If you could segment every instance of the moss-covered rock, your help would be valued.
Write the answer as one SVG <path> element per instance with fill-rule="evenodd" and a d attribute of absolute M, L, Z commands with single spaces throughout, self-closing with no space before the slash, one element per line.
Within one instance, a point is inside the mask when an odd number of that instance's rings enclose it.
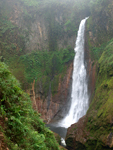
<path fill-rule="evenodd" d="M 80 119 L 77 124 L 72 125 L 68 130 L 67 139 L 67 144 L 69 147 L 69 149 L 73 149 L 73 147 L 75 147 L 80 150 L 81 146 L 85 147 L 82 149 L 90 150 L 94 149 L 96 150 L 100 150 L 113 149 L 113 39 L 111 39 L 105 46 L 102 51 L 104 52 L 102 54 L 98 61 L 96 59 L 97 67 L 97 78 L 95 90 L 93 99 L 91 103 L 87 113 L 86 116 Z M 73 137 L 72 135 L 73 132 Z"/>

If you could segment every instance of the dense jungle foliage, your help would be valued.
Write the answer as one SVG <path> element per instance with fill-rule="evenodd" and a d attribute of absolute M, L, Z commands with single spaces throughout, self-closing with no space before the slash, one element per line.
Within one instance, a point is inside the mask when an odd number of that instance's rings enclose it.
<path fill-rule="evenodd" d="M 40 118 L 40 114 L 39 114 L 32 109 L 32 106 L 31 101 L 28 95 L 21 90 L 19 82 L 18 82 L 8 69 L 8 68 L 5 64 L 0 62 L 0 129 L 3 133 L 5 141 L 6 142 L 9 149 L 14 150 L 51 150 L 56 150 L 60 149 L 57 142 L 56 141 L 52 132 L 47 128 L 46 128 L 44 123 Z M 1 144 L 1 149 L 6 149 L 3 144 L 2 138 L 0 138 Z"/>

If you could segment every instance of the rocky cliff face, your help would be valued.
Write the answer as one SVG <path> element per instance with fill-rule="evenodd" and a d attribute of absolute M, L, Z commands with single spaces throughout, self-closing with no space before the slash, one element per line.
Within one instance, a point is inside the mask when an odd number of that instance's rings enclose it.
<path fill-rule="evenodd" d="M 11 8 L 12 10 L 9 15 L 9 20 L 10 20 L 12 24 L 16 25 L 23 33 L 22 33 L 24 37 L 26 42 L 25 45 L 26 52 L 30 52 L 34 50 L 49 50 L 51 42 L 57 43 L 57 45 L 56 45 L 59 49 L 68 47 L 67 46 L 67 45 L 71 45 L 74 48 L 75 36 L 74 34 L 69 37 L 64 25 L 66 19 L 64 19 L 65 13 L 65 7 L 64 9 L 62 5 L 61 8 L 60 8 L 53 4 L 51 5 L 49 9 L 49 6 L 43 8 L 39 8 L 35 9 L 32 7 L 24 6 L 24 4 L 25 3 L 12 0 L 8 0 L 10 1 L 7 1 L 7 6 Z"/>
<path fill-rule="evenodd" d="M 41 119 L 42 117 L 46 123 L 48 123 L 52 120 L 54 120 L 54 121 L 61 118 L 62 116 L 63 118 L 66 112 L 63 110 L 66 109 L 68 109 L 68 105 L 67 108 L 66 107 L 67 102 L 68 104 L 69 99 L 68 99 L 70 95 L 71 81 L 72 75 L 73 65 L 72 63 L 68 65 L 68 68 L 65 75 L 62 80 L 61 75 L 59 78 L 59 83 L 58 87 L 57 92 L 56 94 L 52 96 L 52 95 L 50 90 L 50 95 L 46 98 L 42 97 L 39 91 L 39 90 L 34 89 L 35 81 L 33 82 L 32 86 L 32 90 L 28 91 L 29 94 L 30 92 L 30 96 L 33 104 L 33 108 L 38 111 L 41 115 Z M 57 114 L 57 118 L 55 117 Z"/>
<path fill-rule="evenodd" d="M 69 45 L 74 48 L 75 42 L 75 34 L 80 20 L 87 14 L 86 10 L 84 14 L 83 11 L 78 18 L 78 11 L 74 5 L 73 9 L 77 10 L 76 15 L 74 14 L 75 12 L 72 13 L 72 7 L 73 3 L 69 2 L 69 6 L 68 4 L 66 4 L 66 8 L 64 5 L 57 5 L 53 3 L 53 4 L 39 8 L 34 7 L 25 5 L 25 4 L 22 0 L 18 1 L 10 0 L 6 2 L 3 2 L 3 6 L 7 7 L 8 9 L 7 15 L 8 19 L 14 26 L 15 30 L 17 30 L 17 34 L 16 35 L 14 31 L 14 38 L 11 33 L 9 45 L 11 45 L 10 42 L 14 40 L 11 50 L 12 50 L 12 55 L 15 54 L 14 50 L 19 51 L 21 51 L 16 55 L 23 55 L 23 53 L 29 53 L 36 50 L 40 51 L 44 50 L 53 51 L 53 53 L 56 49 L 59 50 L 65 48 Z M 58 85 L 58 86 L 53 87 L 58 89 L 54 89 L 55 93 L 51 93 L 51 84 L 46 82 L 46 84 L 50 84 L 49 87 L 48 93 L 46 93 L 46 98 L 44 94 L 44 92 L 43 81 L 39 81 L 34 83 L 33 82 L 32 89 L 30 92 L 31 98 L 33 102 L 33 107 L 41 113 L 45 121 L 48 122 L 53 118 L 54 118 L 55 114 L 58 114 L 56 119 L 63 117 L 64 115 L 68 110 L 69 106 L 69 102 L 65 105 L 68 100 L 70 84 L 71 84 L 72 64 L 70 66 L 68 65 L 66 73 L 64 74 L 62 78 L 62 74 L 58 77 L 58 81 L 56 81 Z M 94 76 L 89 80 L 91 81 L 93 86 L 90 87 L 92 87 L 91 94 L 94 89 L 95 84 L 94 86 L 95 67 L 92 67 L 92 61 L 89 59 L 89 55 L 88 58 L 87 62 L 90 62 L 87 71 L 88 69 L 89 76 Z M 23 47 L 23 48 L 19 49 L 19 45 L 18 41 L 22 41 L 20 42 Z M 16 68 L 18 66 L 19 60 L 17 63 L 12 70 Z M 22 68 L 21 72 L 26 68 Z M 3 46 L 7 44 L 2 43 Z M 16 69 L 16 72 L 16 76 L 18 73 Z M 19 34 L 20 38 L 19 40 L 18 36 Z M 30 62 L 30 65 L 34 63 Z M 61 109 L 65 106 L 65 109 Z M 7 35 L 9 31 L 8 29 L 7 34 L 5 35 Z M 75 21 L 77 23 L 72 23 Z M 20 79 L 20 77 L 17 78 Z"/>
<path fill-rule="evenodd" d="M 71 4 L 69 1 L 69 7 L 67 10 L 68 4 L 65 8 L 65 5 L 53 3 L 49 4 L 40 5 L 40 7 L 27 5 L 25 1 L 19 0 L 20 1 L 14 0 L 8 0 L 0 2 L 1 7 L 0 14 L 3 20 L 0 20 L 0 24 L 4 27 L 1 28 L 3 29 L 2 34 L 0 29 L 0 37 L 2 42 L 0 42 L 0 53 L 3 57 L 6 63 L 9 65 L 12 72 L 22 83 L 24 85 L 23 87 L 26 91 L 28 90 L 32 100 L 34 109 L 39 111 L 41 114 L 43 119 L 48 123 L 55 115 L 55 114 L 59 112 L 67 100 L 68 99 L 70 83 L 71 83 L 72 64 L 69 63 L 73 61 L 68 60 L 64 65 L 66 66 L 65 73 L 58 74 L 57 72 L 53 75 L 50 74 L 45 77 L 42 73 L 42 78 L 37 81 L 34 79 L 38 77 L 36 76 L 32 80 L 33 83 L 31 91 L 30 89 L 31 83 L 27 83 L 25 75 L 25 71 L 29 66 L 33 64 L 33 61 L 31 60 L 25 64 L 30 63 L 26 66 L 20 61 L 20 57 L 29 53 L 28 55 L 34 51 L 47 51 L 53 53 L 62 49 L 62 51 L 70 45 L 71 49 L 73 50 L 75 44 L 76 32 L 72 32 L 68 25 L 69 30 L 65 24 L 69 18 L 71 11 Z M 54 87 L 53 88 L 49 80 L 53 81 L 55 76 L 57 76 L 54 83 Z M 51 66 L 47 65 L 49 72 L 52 72 L 50 68 L 56 69 L 52 67 L 52 63 Z M 43 57 L 38 53 L 36 61 L 38 62 L 38 56 Z M 40 62 L 36 65 L 42 65 Z M 52 59 L 57 59 L 54 53 L 55 57 Z M 67 53 L 65 56 L 61 56 L 66 58 Z M 45 71 L 45 68 L 40 71 Z M 63 62 L 60 62 L 61 66 Z M 53 94 L 52 91 L 56 91 Z M 7 24 L 6 26 L 6 22 L 8 22 Z M 67 48 L 65 51 L 67 52 Z M 44 93 L 46 90 L 46 94 Z M 1 23 L 4 22 L 4 24 Z M 57 64 L 57 60 L 56 61 Z"/>
<path fill-rule="evenodd" d="M 90 42 L 93 47 L 101 46 L 101 44 L 105 43 L 110 40 L 113 36 L 113 32 L 112 34 L 113 29 L 112 22 L 113 24 L 112 20 L 113 16 L 113 1 L 111 0 L 107 0 L 109 1 L 103 1 L 94 5 L 92 11 L 89 21 L 88 30 L 89 34 Z"/>
<path fill-rule="evenodd" d="M 87 72 L 88 86 L 89 98 L 90 104 L 93 98 L 95 88 L 96 78 L 96 70 L 97 62 L 96 64 L 92 58 L 91 60 L 91 57 L 90 48 L 88 44 L 88 40 L 87 36 L 91 34 L 90 33 L 87 29 L 87 28 L 86 26 L 85 35 L 85 55 L 84 53 L 85 57 L 85 63 Z M 86 24 L 87 26 L 87 23 Z"/>

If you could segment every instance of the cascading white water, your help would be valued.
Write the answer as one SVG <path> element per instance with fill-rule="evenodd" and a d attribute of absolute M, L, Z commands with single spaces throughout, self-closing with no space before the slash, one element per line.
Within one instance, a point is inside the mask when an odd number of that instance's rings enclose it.
<path fill-rule="evenodd" d="M 87 80 L 86 73 L 86 69 L 84 63 L 84 39 L 85 23 L 88 18 L 85 18 L 85 19 L 81 21 L 78 32 L 78 36 L 77 37 L 75 51 L 74 66 L 72 78 L 72 85 L 71 102 L 71 106 L 69 112 L 64 119 L 59 122 L 58 125 L 59 126 L 67 128 L 72 124 L 77 122 L 79 119 L 80 118 L 85 115 L 88 108 L 88 99 L 89 101 L 88 93 Z"/>

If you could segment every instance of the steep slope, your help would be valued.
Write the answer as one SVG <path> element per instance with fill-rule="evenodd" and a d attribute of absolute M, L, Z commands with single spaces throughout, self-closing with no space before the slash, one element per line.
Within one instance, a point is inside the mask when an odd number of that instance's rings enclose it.
<path fill-rule="evenodd" d="M 20 85 L 19 83 L 11 73 L 8 69 L 8 68 L 5 64 L 0 62 L 0 141 L 1 139 L 0 149 L 6 149 L 6 147 L 7 147 L 12 150 L 22 150 L 20 149 L 35 150 L 43 150 L 48 149 L 48 150 L 52 149 L 56 150 L 60 149 L 54 137 L 52 132 L 48 129 L 40 118 L 40 115 L 32 109 L 32 105 L 29 96 L 20 89 Z M 7 145 L 4 144 L 5 141 Z"/>
<path fill-rule="evenodd" d="M 113 117 L 113 62 L 113 44 L 112 33 L 113 27 L 112 29 L 113 21 L 112 22 L 113 14 L 113 6 L 112 8 L 113 3 L 111 0 L 107 1 L 100 1 L 102 2 L 97 1 L 97 4 L 93 4 L 93 8 L 92 13 L 87 23 L 87 31 L 86 29 L 87 38 L 86 43 L 90 53 L 89 54 L 91 59 L 90 62 L 92 61 L 92 68 L 96 63 L 96 82 L 95 89 L 93 92 L 91 103 L 88 111 L 86 115 L 78 121 L 78 123 L 72 125 L 68 130 L 68 131 L 66 139 L 67 145 L 69 150 L 79 149 L 90 150 L 94 149 L 96 150 L 100 150 L 113 149 Z"/>
<path fill-rule="evenodd" d="M 113 46 L 113 40 L 111 40 L 107 46 L 106 46 L 102 55 L 98 62 L 99 65 L 96 86 L 94 97 L 92 101 L 88 111 L 86 115 L 78 121 L 79 122 L 75 124 L 70 127 L 68 131 L 67 138 L 67 143 L 69 147 L 69 149 L 74 149 L 83 147 L 88 150 L 91 149 L 98 149 L 96 150 L 106 149 L 110 148 L 113 149 L 113 137 L 112 133 L 113 129 L 112 130 L 113 122 L 113 96 L 113 63 L 113 50 L 112 52 Z M 72 144 L 72 148 L 71 146 Z"/>

